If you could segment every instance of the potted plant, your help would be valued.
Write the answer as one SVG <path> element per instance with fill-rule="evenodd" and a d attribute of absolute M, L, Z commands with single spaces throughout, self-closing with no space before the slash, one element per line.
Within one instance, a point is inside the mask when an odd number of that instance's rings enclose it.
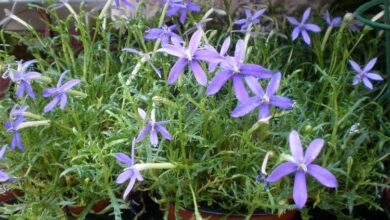
<path fill-rule="evenodd" d="M 28 34 L 9 33 L 27 46 L 36 60 L 9 62 L 11 86 L 9 93 L 2 102 L 2 119 L 8 123 L 1 132 L 4 138 L 15 150 L 6 152 L 4 160 L 13 166 L 6 172 L 21 179 L 17 183 L 25 192 L 21 209 L 15 209 L 14 216 L 37 217 L 41 215 L 65 218 L 64 207 L 86 207 L 79 214 L 79 218 L 84 218 L 99 201 L 110 201 L 107 210 L 112 211 L 117 219 L 121 219 L 121 208 L 127 207 L 133 191 L 147 191 L 168 213 L 179 219 L 183 209 L 193 210 L 193 216 L 198 219 L 210 217 L 210 213 L 222 210 L 222 217 L 233 216 L 250 219 L 260 212 L 278 217 L 290 216 L 299 209 L 303 218 L 308 218 L 308 209 L 316 207 L 333 212 L 340 217 L 353 216 L 353 207 L 367 202 L 374 208 L 378 208 L 374 193 L 385 177 L 384 161 L 387 157 L 384 148 L 389 140 L 381 131 L 388 122 L 383 116 L 388 111 L 378 97 L 385 88 L 381 74 L 370 71 L 378 68 L 372 47 L 379 42 L 369 37 L 369 30 L 361 30 L 356 34 L 348 30 L 352 17 L 349 13 L 343 18 L 315 18 L 309 8 L 299 18 L 274 16 L 269 9 L 245 10 L 245 18 L 234 19 L 218 10 L 211 10 L 202 15 L 200 6 L 190 1 L 162 1 L 161 10 L 155 18 L 147 19 L 142 17 L 143 3 L 108 0 L 99 11 L 92 13 L 83 8 L 77 13 L 65 0 L 61 3 L 69 12 L 67 19 L 59 19 L 56 7 L 40 8 L 51 18 L 48 26 L 54 36 L 44 38 L 28 24 L 15 15 L 9 16 L 29 29 Z M 121 9 L 126 6 L 134 11 L 133 15 L 109 16 L 111 6 Z M 70 39 L 74 39 L 83 46 L 81 52 L 71 46 Z M 225 25 L 210 22 L 216 12 Z M 79 34 L 74 36 L 69 29 L 74 26 Z M 123 198 L 116 197 L 123 191 Z"/>

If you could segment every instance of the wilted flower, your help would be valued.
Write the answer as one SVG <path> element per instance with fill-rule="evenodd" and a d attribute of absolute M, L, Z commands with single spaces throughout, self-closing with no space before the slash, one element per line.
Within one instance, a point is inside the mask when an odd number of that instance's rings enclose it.
<path fill-rule="evenodd" d="M 268 120 L 270 116 L 270 110 L 271 104 L 282 109 L 291 109 L 293 105 L 292 100 L 286 97 L 276 96 L 275 94 L 280 84 L 281 77 L 281 73 L 275 73 L 272 77 L 269 83 L 265 92 L 262 87 L 254 77 L 247 77 L 246 80 L 248 85 L 252 91 L 256 96 L 241 100 L 239 104 L 233 111 L 231 114 L 232 117 L 240 117 L 245 115 L 250 112 L 254 109 L 258 107 L 259 111 L 258 120 Z"/>
<path fill-rule="evenodd" d="M 220 56 L 208 50 L 204 50 L 199 49 L 199 47 L 202 35 L 202 30 L 197 30 L 192 36 L 189 43 L 187 48 L 181 46 L 180 44 L 176 43 L 173 45 L 167 44 L 157 51 L 164 52 L 179 57 L 179 58 L 172 68 L 169 74 L 168 79 L 168 84 L 172 84 L 176 82 L 186 66 L 188 65 L 194 74 L 196 79 L 200 85 L 206 86 L 208 81 L 206 73 L 203 70 L 199 62 L 201 60 L 208 62 L 216 63 L 220 62 Z"/>
<path fill-rule="evenodd" d="M 142 128 L 136 140 L 138 142 L 142 141 L 148 132 L 149 134 L 150 132 L 150 142 L 153 146 L 157 146 L 158 142 L 158 133 L 160 133 L 164 138 L 168 140 L 172 140 L 172 136 L 171 135 L 166 129 L 163 125 L 167 124 L 171 121 L 161 121 L 157 122 L 152 118 L 152 119 L 147 121 L 146 125 Z M 140 117 L 144 120 L 148 119 L 147 118 L 146 116 L 146 112 L 142 109 L 138 108 L 138 112 Z"/>
<path fill-rule="evenodd" d="M 194 3 L 190 0 L 170 0 L 170 3 L 169 8 L 166 15 L 169 17 L 170 17 L 177 14 L 179 11 L 180 13 L 180 19 L 179 19 L 182 24 L 184 24 L 186 20 L 187 16 L 187 11 L 194 12 L 200 12 L 201 9 L 200 6 Z"/>
<path fill-rule="evenodd" d="M 28 95 L 29 96 L 33 99 L 35 99 L 35 95 L 32 88 L 29 82 L 33 79 L 41 76 L 41 74 L 37 72 L 32 71 L 28 71 L 28 68 L 33 64 L 37 62 L 34 60 L 24 62 L 20 61 L 18 63 L 18 67 L 17 71 L 13 72 L 11 69 L 9 74 L 12 81 L 16 83 L 16 82 L 20 82 L 20 84 L 16 92 L 16 96 L 20 99 L 23 95 L 26 90 Z"/>
<path fill-rule="evenodd" d="M 338 16 L 339 17 L 336 17 L 332 18 L 328 10 L 327 10 L 325 14 L 324 18 L 326 22 L 329 26 L 336 27 L 340 26 L 342 21 L 342 18 Z"/>
<path fill-rule="evenodd" d="M 117 184 L 121 184 L 128 180 L 130 180 L 128 185 L 123 195 L 123 199 L 126 199 L 127 196 L 130 192 L 134 186 L 136 180 L 141 181 L 143 181 L 143 178 L 139 171 L 135 166 L 134 168 L 134 160 L 135 152 L 134 154 L 135 143 L 135 139 L 133 139 L 132 144 L 131 154 L 131 158 L 129 158 L 126 154 L 120 153 L 116 153 L 115 156 L 118 162 L 127 166 L 121 174 L 117 177 L 116 182 Z"/>
<path fill-rule="evenodd" d="M 0 171 L 0 183 L 3 182 L 5 182 L 11 178 L 9 175 L 1 170 Z M 2 159 L 6 151 L 8 145 L 6 145 L 8 144 L 4 145 L 2 149 L 0 151 L 0 160 Z"/>
<path fill-rule="evenodd" d="M 175 38 L 177 41 L 182 42 L 183 40 L 179 35 L 173 32 L 175 30 L 179 27 L 178 26 L 176 23 L 176 25 L 172 25 L 170 26 L 164 25 L 160 28 L 154 28 L 147 30 L 145 36 L 143 37 L 147 40 L 151 40 L 160 39 L 163 46 L 164 45 L 169 43 L 171 38 Z"/>
<path fill-rule="evenodd" d="M 338 186 L 335 176 L 326 169 L 316 164 L 312 164 L 320 152 L 324 144 L 324 139 L 316 139 L 311 142 L 308 147 L 304 155 L 299 135 L 297 131 L 293 130 L 289 136 L 289 144 L 292 155 L 291 161 L 283 163 L 277 167 L 275 169 L 265 181 L 272 183 L 279 180 L 283 177 L 292 173 L 295 173 L 295 177 L 293 193 L 293 198 L 298 208 L 303 208 L 307 200 L 306 172 L 313 177 L 320 183 L 325 186 L 330 188 L 334 188 Z"/>
<path fill-rule="evenodd" d="M 301 22 L 299 22 L 293 17 L 291 17 L 287 16 L 287 20 L 293 25 L 295 26 L 295 27 L 292 33 L 292 40 L 294 41 L 298 38 L 299 34 L 301 34 L 305 43 L 310 46 L 311 40 L 309 36 L 308 31 L 316 32 L 320 32 L 321 30 L 319 26 L 318 25 L 309 23 L 307 25 L 306 23 L 309 17 L 311 12 L 311 8 L 307 8 L 309 9 L 306 9 L 303 15 Z"/>
<path fill-rule="evenodd" d="M 13 138 L 11 144 L 11 149 L 14 150 L 17 145 L 19 149 L 23 151 L 26 149 L 24 145 L 23 144 L 18 131 L 18 127 L 23 121 L 24 123 L 25 118 L 21 117 L 20 117 L 13 121 L 9 121 L 4 123 L 5 128 L 7 132 L 13 132 Z"/>
<path fill-rule="evenodd" d="M 127 0 L 115 0 L 116 7 L 119 9 L 121 5 L 121 2 L 127 6 L 131 8 L 135 8 L 135 6 Z"/>
<path fill-rule="evenodd" d="M 373 86 L 370 80 L 380 81 L 384 80 L 383 79 L 380 75 L 375 73 L 369 72 L 374 66 L 377 60 L 377 58 L 373 58 L 373 59 L 369 61 L 367 65 L 363 68 L 363 71 L 361 68 L 355 61 L 351 60 L 348 61 L 357 74 L 354 78 L 352 85 L 357 85 L 361 80 L 365 86 L 369 89 L 372 90 L 373 88 Z"/>
<path fill-rule="evenodd" d="M 63 84 L 62 83 L 63 79 L 65 76 L 69 71 L 67 70 L 62 73 L 59 79 L 56 87 L 54 87 L 48 88 L 43 91 L 43 96 L 46 97 L 54 97 L 52 101 L 47 104 L 44 108 L 45 113 L 50 111 L 59 103 L 60 103 L 60 107 L 63 111 L 64 110 L 67 102 L 67 92 L 73 87 L 79 83 L 80 83 L 80 79 L 73 79 Z"/>
<path fill-rule="evenodd" d="M 212 80 L 209 85 L 206 92 L 207 96 L 211 95 L 216 94 L 229 79 L 233 79 L 233 86 L 236 97 L 240 100 L 244 99 L 249 97 L 248 92 L 246 90 L 243 80 L 242 80 L 244 76 L 252 76 L 265 79 L 266 78 L 271 78 L 273 74 L 271 71 L 264 68 L 258 65 L 252 64 L 244 64 L 245 56 L 245 45 L 244 41 L 240 39 L 236 45 L 234 57 L 227 56 L 220 64 L 221 69 Z"/>
<path fill-rule="evenodd" d="M 161 73 L 159 69 L 155 67 L 152 61 L 151 56 L 152 53 L 151 52 L 147 53 L 144 53 L 135 49 L 131 48 L 125 48 L 121 50 L 123 51 L 130 52 L 135 54 L 141 57 L 142 58 L 141 61 L 142 63 L 147 62 L 150 64 L 156 74 L 160 77 L 161 77 Z M 134 69 L 136 69 L 135 67 Z"/>
<path fill-rule="evenodd" d="M 259 17 L 264 14 L 267 9 L 265 8 L 263 8 L 253 14 L 252 14 L 251 10 L 247 9 L 244 10 L 246 17 L 245 19 L 240 19 L 235 21 L 234 24 L 241 25 L 241 31 L 246 31 L 250 25 L 257 24 L 261 21 L 260 20 Z"/>

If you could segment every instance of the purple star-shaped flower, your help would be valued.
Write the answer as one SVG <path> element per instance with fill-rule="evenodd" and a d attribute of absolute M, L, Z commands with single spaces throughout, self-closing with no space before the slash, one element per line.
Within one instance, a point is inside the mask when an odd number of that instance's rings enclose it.
<path fill-rule="evenodd" d="M 135 7 L 134 5 L 127 0 L 115 0 L 115 2 L 117 9 L 119 9 L 121 5 L 121 2 L 127 6 L 134 9 Z"/>
<path fill-rule="evenodd" d="M 291 109 L 293 105 L 293 101 L 287 97 L 277 96 L 275 94 L 280 84 L 281 78 L 281 73 L 277 72 L 279 73 L 274 74 L 269 83 L 265 92 L 262 87 L 258 82 L 256 78 L 252 77 L 247 77 L 246 80 L 248 85 L 252 91 L 256 96 L 241 100 L 237 107 L 233 111 L 231 114 L 232 117 L 240 117 L 246 115 L 254 109 L 258 107 L 259 109 L 258 120 L 267 120 L 270 116 L 270 109 L 271 105 L 275 106 L 282 109 Z"/>
<path fill-rule="evenodd" d="M 150 133 L 150 142 L 154 147 L 157 146 L 158 142 L 158 133 L 160 133 L 164 138 L 168 140 L 172 140 L 172 136 L 171 135 L 166 129 L 163 125 L 167 124 L 171 121 L 161 121 L 157 122 L 152 119 L 153 120 L 148 120 L 146 124 L 141 130 L 137 138 L 136 139 L 137 143 L 143 140 L 147 133 Z M 143 120 L 147 120 L 146 113 L 143 109 L 138 108 L 138 112 L 140 116 Z"/>
<path fill-rule="evenodd" d="M 303 15 L 301 22 L 299 22 L 293 17 L 291 17 L 287 16 L 287 20 L 293 25 L 295 26 L 295 27 L 292 33 L 292 40 L 294 41 L 298 38 L 299 34 L 301 34 L 305 43 L 310 46 L 311 40 L 309 36 L 308 31 L 315 32 L 320 32 L 321 30 L 319 26 L 318 25 L 309 23 L 307 25 L 306 23 L 309 17 L 311 12 L 311 8 L 307 8 L 309 9 L 306 9 Z"/>
<path fill-rule="evenodd" d="M 176 30 L 178 27 L 177 23 L 176 25 L 172 25 L 170 26 L 164 25 L 160 28 L 154 28 L 147 30 L 145 35 L 144 38 L 146 40 L 151 40 L 160 39 L 163 46 L 164 45 L 169 43 L 171 38 L 175 38 L 177 41 L 182 42 L 183 42 L 183 39 L 177 34 L 172 31 Z"/>
<path fill-rule="evenodd" d="M 0 171 L 0 182 L 5 182 L 11 178 L 9 175 L 1 170 Z M 8 145 L 6 145 L 8 144 L 4 145 L 2 149 L 0 151 L 0 160 L 2 159 L 6 151 Z"/>
<path fill-rule="evenodd" d="M 50 111 L 59 103 L 60 103 L 60 107 L 63 111 L 64 110 L 67 102 L 67 93 L 71 88 L 80 83 L 80 79 L 73 79 L 63 84 L 62 83 L 63 79 L 65 76 L 69 71 L 67 70 L 62 73 L 60 77 L 56 87 L 54 87 L 48 88 L 43 91 L 43 97 L 54 97 L 52 101 L 47 104 L 44 108 L 44 112 L 46 113 Z"/>
<path fill-rule="evenodd" d="M 239 101 L 248 98 L 249 96 L 244 84 L 243 80 L 242 80 L 244 76 L 252 76 L 265 79 L 266 78 L 271 78 L 273 74 L 270 70 L 268 70 L 261 66 L 254 64 L 244 64 L 245 56 L 245 45 L 244 41 L 240 39 L 236 45 L 234 57 L 227 56 L 220 64 L 221 69 L 212 80 L 209 85 L 207 89 L 206 94 L 208 96 L 216 94 L 229 79 L 233 79 L 233 86 L 235 94 Z"/>
<path fill-rule="evenodd" d="M 377 59 L 378 58 L 374 58 L 368 62 L 366 66 L 362 69 L 361 68 L 355 61 L 351 60 L 349 60 L 349 62 L 352 67 L 357 74 L 354 78 L 353 83 L 352 83 L 354 86 L 358 84 L 358 83 L 362 81 L 365 86 L 370 90 L 374 89 L 373 88 L 373 86 L 370 80 L 381 81 L 384 79 L 378 74 L 371 72 L 370 72 L 376 63 Z"/>
<path fill-rule="evenodd" d="M 199 5 L 196 4 L 189 0 L 170 0 L 170 3 L 169 8 L 166 15 L 169 17 L 170 17 L 177 14 L 179 11 L 180 13 L 180 19 L 179 19 L 182 24 L 184 24 L 186 20 L 188 11 L 193 12 L 200 12 L 201 9 Z"/>
<path fill-rule="evenodd" d="M 219 54 L 221 58 L 221 62 L 222 61 L 230 46 L 231 41 L 230 37 L 227 37 L 223 43 L 220 51 Z M 214 72 L 219 63 L 210 63 L 208 68 L 209 72 Z M 215 48 L 209 45 L 206 45 L 205 48 L 210 51 L 216 54 L 218 54 L 218 53 L 215 49 Z"/>
<path fill-rule="evenodd" d="M 324 18 L 326 22 L 329 26 L 336 27 L 340 26 L 342 21 L 342 18 L 338 16 L 339 17 L 336 17 L 332 18 L 328 10 L 327 10 L 325 14 Z"/>
<path fill-rule="evenodd" d="M 127 196 L 135 185 L 136 180 L 141 181 L 143 181 L 143 178 L 139 170 L 134 167 L 134 160 L 135 152 L 134 154 L 135 143 L 135 139 L 133 139 L 132 144 L 131 154 L 131 158 L 129 158 L 126 154 L 120 153 L 116 153 L 115 156 L 118 162 L 127 166 L 121 174 L 117 177 L 116 182 L 117 184 L 121 184 L 127 181 L 128 180 L 130 180 L 128 185 L 123 195 L 123 199 L 126 199 Z"/>
<path fill-rule="evenodd" d="M 235 21 L 234 24 L 241 25 L 241 31 L 246 31 L 250 25 L 257 24 L 261 21 L 260 20 L 259 17 L 264 14 L 267 9 L 265 8 L 263 8 L 253 14 L 252 14 L 251 10 L 247 9 L 244 10 L 245 14 L 246 14 L 246 18 L 244 19 L 240 19 Z"/>
<path fill-rule="evenodd" d="M 292 173 L 295 173 L 295 177 L 293 193 L 293 199 L 299 209 L 303 208 L 307 200 L 306 172 L 313 177 L 320 183 L 325 186 L 331 188 L 336 188 L 338 184 L 335 176 L 326 169 L 316 164 L 312 163 L 316 158 L 320 152 L 324 144 L 324 139 L 316 139 L 311 142 L 308 147 L 304 155 L 299 135 L 297 131 L 293 130 L 289 136 L 289 144 L 291 152 L 293 157 L 292 161 L 287 162 L 283 163 L 276 167 L 270 175 L 266 180 L 266 182 L 274 183 L 279 180 L 283 177 Z"/>
<path fill-rule="evenodd" d="M 12 74 L 11 75 L 11 80 L 14 82 L 20 82 L 20 84 L 16 92 L 16 97 L 21 98 L 26 90 L 28 95 L 29 96 L 33 99 L 35 99 L 35 95 L 32 88 L 29 82 L 33 79 L 41 76 L 41 74 L 37 72 L 32 71 L 28 71 L 28 68 L 33 64 L 37 62 L 34 60 L 24 62 L 20 61 L 18 63 L 18 70 Z"/>
<path fill-rule="evenodd" d="M 202 30 L 197 30 L 192 36 L 189 43 L 187 49 L 176 42 L 174 45 L 167 44 L 157 51 L 161 52 L 165 52 L 179 58 L 172 68 L 169 74 L 168 79 L 168 84 L 172 84 L 177 81 L 187 64 L 192 71 L 198 83 L 203 86 L 207 86 L 208 79 L 206 74 L 199 63 L 200 59 L 201 60 L 208 62 L 216 63 L 220 62 L 220 57 L 218 53 L 214 53 L 204 49 L 199 49 L 200 44 L 202 35 Z"/>
<path fill-rule="evenodd" d="M 21 117 L 20 117 L 13 121 L 9 121 L 4 123 L 5 128 L 7 132 L 13 132 L 13 138 L 11 144 L 11 149 L 14 150 L 17 145 L 19 149 L 23 151 L 25 151 L 26 148 L 25 147 L 23 144 L 18 131 L 18 127 L 23 121 L 24 123 L 25 118 Z"/>

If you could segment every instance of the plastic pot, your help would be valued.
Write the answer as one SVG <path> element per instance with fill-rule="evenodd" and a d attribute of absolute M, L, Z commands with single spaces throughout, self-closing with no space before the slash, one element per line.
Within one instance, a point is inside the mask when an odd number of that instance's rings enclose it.
<path fill-rule="evenodd" d="M 99 201 L 94 204 L 91 210 L 94 213 L 98 213 L 105 209 L 109 204 L 110 206 L 110 200 L 108 199 L 104 199 Z M 71 213 L 73 215 L 78 215 L 80 214 L 85 210 L 86 206 L 70 206 L 68 207 L 69 213 Z"/>
<path fill-rule="evenodd" d="M 1 194 L 0 195 L 0 203 L 7 203 L 12 201 L 15 200 L 15 195 L 18 196 L 22 196 L 24 194 L 22 190 L 18 189 L 12 189 L 14 190 L 10 190 L 5 192 Z"/>
<path fill-rule="evenodd" d="M 222 219 L 231 220 L 244 220 L 246 216 L 242 215 L 231 215 L 227 217 L 226 218 L 226 213 L 219 211 L 215 211 L 213 210 L 200 208 L 199 210 L 203 218 L 210 220 L 218 220 Z M 294 217 L 297 211 L 295 210 L 286 211 L 286 212 L 280 216 L 276 215 L 260 213 L 256 213 L 252 215 L 251 220 L 292 220 Z M 185 209 L 183 210 L 179 210 L 179 214 L 182 220 L 190 220 L 195 219 L 194 215 L 194 211 L 190 209 Z M 175 208 L 174 204 L 170 204 L 169 211 L 169 215 L 168 219 L 171 220 L 175 220 L 176 218 L 175 212 Z"/>

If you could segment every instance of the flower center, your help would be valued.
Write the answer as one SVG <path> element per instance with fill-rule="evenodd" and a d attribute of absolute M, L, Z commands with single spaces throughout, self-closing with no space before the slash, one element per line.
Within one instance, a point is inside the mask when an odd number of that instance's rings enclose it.
<path fill-rule="evenodd" d="M 307 168 L 306 164 L 302 163 L 298 164 L 298 170 L 301 170 L 305 172 L 306 173 L 307 172 Z"/>
<path fill-rule="evenodd" d="M 270 101 L 270 97 L 266 94 L 264 94 L 261 100 L 263 103 L 269 103 Z"/>
<path fill-rule="evenodd" d="M 240 73 L 240 68 L 236 65 L 234 65 L 233 68 L 233 73 L 236 74 Z"/>
<path fill-rule="evenodd" d="M 188 61 L 192 61 L 193 57 L 189 49 L 186 49 L 186 54 Z"/>

